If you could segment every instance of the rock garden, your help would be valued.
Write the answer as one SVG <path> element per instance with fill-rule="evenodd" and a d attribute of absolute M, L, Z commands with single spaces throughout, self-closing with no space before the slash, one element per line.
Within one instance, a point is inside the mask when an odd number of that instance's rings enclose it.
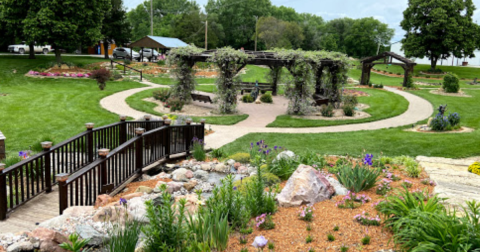
<path fill-rule="evenodd" d="M 99 195 L 94 206 L 80 206 L 67 208 L 62 215 L 39 224 L 38 228 L 30 232 L 2 235 L 0 245 L 7 251 L 81 251 L 77 248 L 92 248 L 96 251 L 396 251 L 415 249 L 427 252 L 433 243 L 449 249 L 459 245 L 451 242 L 450 235 L 455 235 L 458 239 L 473 245 L 480 244 L 478 216 L 480 212 L 480 204 L 473 201 L 464 204 L 465 209 L 458 207 L 456 211 L 464 211 L 460 216 L 442 206 L 443 199 L 433 194 L 436 184 L 414 159 L 404 156 L 394 158 L 365 154 L 363 158 L 354 158 L 347 156 L 322 156 L 312 152 L 297 154 L 282 147 L 259 141 L 250 145 L 250 152 L 228 155 L 219 150 L 214 150 L 208 154 L 203 150 L 201 142 L 195 143 L 192 158 L 162 165 L 144 171 L 140 179 L 129 184 L 117 195 Z M 478 163 L 471 166 L 471 173 L 478 173 Z"/>

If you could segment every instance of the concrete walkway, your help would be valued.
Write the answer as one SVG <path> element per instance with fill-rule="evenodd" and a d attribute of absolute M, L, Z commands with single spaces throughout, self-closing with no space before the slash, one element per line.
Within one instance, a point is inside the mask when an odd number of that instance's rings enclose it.
<path fill-rule="evenodd" d="M 249 114 L 249 118 L 233 126 L 215 125 L 209 125 L 216 133 L 206 136 L 207 147 L 212 148 L 218 148 L 235 140 L 249 133 L 322 133 L 347 132 L 384 129 L 414 124 L 431 116 L 434 110 L 430 102 L 422 98 L 407 92 L 401 91 L 395 88 L 385 87 L 385 90 L 395 93 L 405 98 L 409 103 L 408 110 L 399 116 L 372 122 L 335 126 L 307 128 L 270 128 L 264 127 L 275 120 L 277 116 L 286 113 L 288 101 L 283 97 L 275 97 L 274 104 L 250 104 L 238 103 L 238 109 L 240 113 Z M 102 107 L 114 113 L 126 115 L 137 119 L 142 117 L 147 113 L 130 108 L 125 101 L 126 98 L 138 92 L 150 89 L 162 87 L 170 88 L 168 86 L 151 83 L 145 80 L 141 83 L 148 85 L 149 87 L 140 88 L 123 91 L 104 98 L 100 102 Z M 207 95 L 212 95 L 211 93 L 197 92 Z"/>

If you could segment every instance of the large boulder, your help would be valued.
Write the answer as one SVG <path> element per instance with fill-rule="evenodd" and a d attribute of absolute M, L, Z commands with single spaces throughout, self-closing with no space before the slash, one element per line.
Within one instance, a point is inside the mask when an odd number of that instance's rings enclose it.
<path fill-rule="evenodd" d="M 199 180 L 206 181 L 208 180 L 209 174 L 207 171 L 203 170 L 198 170 L 194 172 L 194 178 Z"/>
<path fill-rule="evenodd" d="M 92 226 L 88 225 L 77 225 L 75 228 L 77 233 L 81 239 L 89 239 L 88 245 L 97 247 L 103 244 L 104 240 L 106 240 L 107 237 L 103 235 L 93 228 Z"/>
<path fill-rule="evenodd" d="M 290 207 L 299 206 L 303 204 L 312 204 L 330 199 L 335 192 L 334 188 L 324 176 L 320 172 L 313 168 L 313 167 L 301 164 L 297 168 L 296 170 L 288 180 L 285 186 L 277 198 L 281 207 Z"/>
<path fill-rule="evenodd" d="M 178 206 L 179 204 L 180 199 L 185 198 L 186 200 L 185 209 L 188 214 L 193 214 L 197 212 L 199 207 L 202 203 L 202 201 L 198 199 L 198 195 L 194 194 L 186 194 L 188 195 L 184 195 L 175 197 L 175 202 Z"/>
<path fill-rule="evenodd" d="M 206 164 L 201 164 L 201 169 L 205 171 L 210 171 L 212 167 L 210 166 L 212 165 L 208 164 L 204 163 Z"/>
<path fill-rule="evenodd" d="M 40 242 L 40 246 L 39 250 L 42 251 L 62 252 L 67 251 L 57 246 L 60 244 L 68 241 L 67 237 L 60 233 L 53 230 L 41 227 L 40 227 L 36 229 L 29 235 L 39 240 Z"/>
<path fill-rule="evenodd" d="M 153 192 L 153 189 L 149 187 L 145 186 L 139 186 L 135 191 L 135 193 L 145 193 L 149 194 Z"/>
<path fill-rule="evenodd" d="M 172 172 L 172 179 L 175 181 L 186 182 L 191 178 L 193 177 L 193 172 L 187 169 L 183 168 L 179 168 Z"/>
<path fill-rule="evenodd" d="M 229 171 L 230 171 L 230 167 L 225 165 L 226 164 L 221 163 L 219 164 L 217 164 L 214 169 L 216 172 L 225 173 Z"/>
<path fill-rule="evenodd" d="M 122 224 L 124 224 L 126 219 L 131 220 L 133 219 L 132 214 L 128 213 L 125 207 L 121 206 L 115 207 L 116 206 L 111 206 L 109 207 L 105 207 L 97 211 L 93 217 L 93 221 L 105 223 L 106 222 L 118 222 Z"/>
<path fill-rule="evenodd" d="M 194 179 L 191 179 L 191 180 L 183 185 L 187 191 L 191 191 L 198 183 L 198 181 Z"/>
<path fill-rule="evenodd" d="M 179 182 L 176 182 L 172 181 L 167 183 L 168 192 L 171 194 L 175 192 L 180 191 L 183 186 L 183 183 Z"/>
<path fill-rule="evenodd" d="M 34 247 L 32 243 L 28 241 L 24 241 L 22 242 L 14 243 L 8 247 L 7 252 L 18 252 L 29 251 L 33 251 Z M 0 249 L 0 251 L 4 251 L 6 250 L 1 250 L 4 248 L 2 246 L 2 249 Z"/>

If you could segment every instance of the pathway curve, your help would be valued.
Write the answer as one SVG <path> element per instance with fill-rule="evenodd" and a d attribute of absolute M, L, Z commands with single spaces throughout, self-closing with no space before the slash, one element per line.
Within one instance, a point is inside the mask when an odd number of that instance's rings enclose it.
<path fill-rule="evenodd" d="M 426 119 L 432 115 L 434 110 L 430 102 L 420 97 L 404 91 L 399 90 L 395 88 L 385 87 L 385 90 L 395 93 L 405 98 L 409 103 L 408 109 L 403 114 L 390 118 L 372 122 L 334 126 L 306 128 L 267 128 L 266 125 L 274 121 L 277 116 L 285 113 L 288 102 L 284 97 L 275 97 L 275 105 L 269 104 L 249 104 L 239 103 L 238 110 L 242 113 L 249 114 L 249 118 L 235 125 L 230 126 L 218 125 L 213 125 L 209 126 L 216 132 L 207 136 L 206 139 L 207 147 L 212 148 L 218 148 L 235 140 L 249 133 L 323 133 L 346 132 L 383 129 L 415 124 L 419 121 Z M 163 85 L 156 84 L 146 81 L 141 82 L 149 87 L 140 88 L 123 91 L 104 98 L 100 102 L 102 107 L 114 113 L 126 115 L 135 118 L 142 118 L 146 113 L 130 108 L 124 99 L 136 93 L 153 88 L 164 87 L 170 87 Z M 199 92 L 203 94 L 210 95 L 209 93 Z"/>

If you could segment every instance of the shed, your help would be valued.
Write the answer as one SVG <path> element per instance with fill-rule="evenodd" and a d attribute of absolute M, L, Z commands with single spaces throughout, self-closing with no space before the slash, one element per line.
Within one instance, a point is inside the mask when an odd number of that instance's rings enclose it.
<path fill-rule="evenodd" d="M 133 47 L 148 48 L 156 49 L 163 52 L 164 53 L 168 50 L 172 48 L 184 47 L 188 46 L 188 44 L 177 38 L 164 37 L 156 36 L 152 36 L 148 35 L 136 41 L 131 43 L 128 47 L 133 48 Z"/>

